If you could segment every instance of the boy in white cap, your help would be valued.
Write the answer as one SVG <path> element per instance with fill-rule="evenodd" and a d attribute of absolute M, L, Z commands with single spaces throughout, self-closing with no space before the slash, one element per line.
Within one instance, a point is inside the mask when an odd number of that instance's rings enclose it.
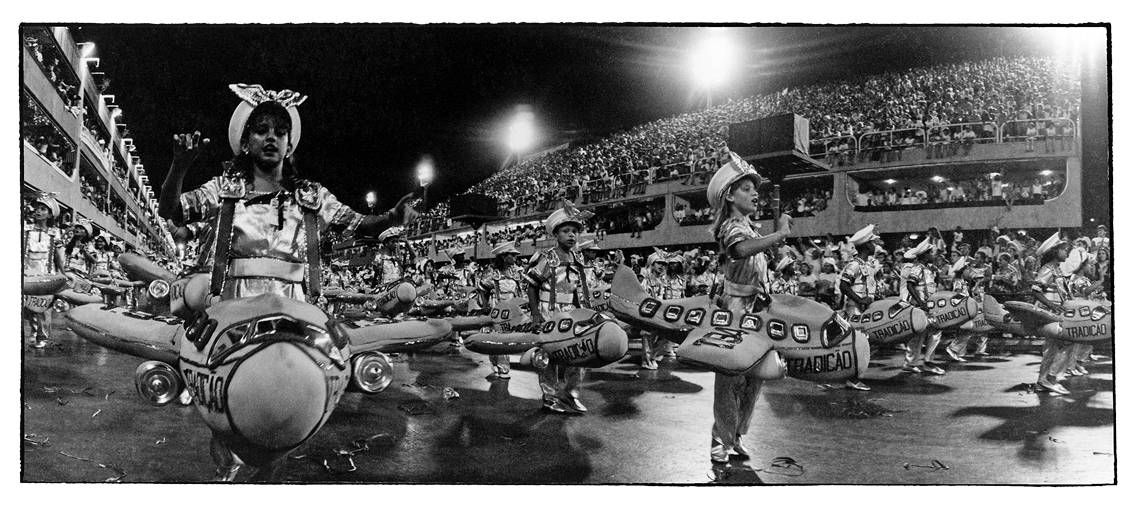
<path fill-rule="evenodd" d="M 1063 312 L 1062 302 L 1070 298 L 1067 279 L 1061 268 L 1061 263 L 1067 259 L 1070 248 L 1069 244 L 1061 239 L 1058 231 L 1039 245 L 1036 252 L 1042 264 L 1037 273 L 1033 286 L 1033 292 L 1039 306 L 1059 313 Z M 1074 348 L 1071 343 L 1054 339 L 1045 338 L 1043 346 L 1043 354 L 1036 386 L 1039 391 L 1049 391 L 1062 395 L 1071 393 L 1059 383 L 1068 364 L 1070 355 Z"/>
<path fill-rule="evenodd" d="M 929 236 L 904 254 L 904 259 L 908 261 L 903 267 L 901 276 L 905 285 L 905 294 L 909 303 L 920 308 L 925 308 L 927 299 L 937 290 L 935 283 L 935 273 L 931 265 L 934 260 L 934 250 Z M 946 372 L 939 367 L 930 363 L 935 350 L 941 339 L 941 331 L 928 328 L 924 335 L 917 335 L 908 342 L 903 372 L 922 373 L 941 375 Z M 925 352 L 922 350 L 925 343 Z"/>
<path fill-rule="evenodd" d="M 779 293 L 791 295 L 798 295 L 799 291 L 798 277 L 795 270 L 795 261 L 794 257 L 788 256 L 783 256 L 777 263 L 774 271 L 775 277 L 771 283 L 771 294 Z"/>
<path fill-rule="evenodd" d="M 35 198 L 32 205 L 32 222 L 24 225 L 23 236 L 24 253 L 23 258 L 24 276 L 39 276 L 63 271 L 64 264 L 64 254 L 60 231 L 52 223 L 59 215 L 59 204 L 50 194 L 40 193 Z M 32 336 L 32 347 L 37 348 L 46 348 L 50 332 L 50 308 L 38 308 L 31 310 L 26 305 L 22 312 L 24 320 L 28 321 Z M 50 304 L 50 296 L 44 299 Z"/>
<path fill-rule="evenodd" d="M 870 304 L 879 297 L 877 274 L 880 268 L 873 259 L 879 239 L 873 223 L 855 232 L 847 242 L 855 248 L 855 255 L 844 267 L 840 275 L 839 288 L 843 302 L 845 317 L 849 322 L 862 314 Z M 851 389 L 867 391 L 871 388 L 856 378 L 847 380 L 846 386 Z"/>
<path fill-rule="evenodd" d="M 723 295 L 718 301 L 719 308 L 741 312 L 755 312 L 757 303 L 763 304 L 768 298 L 769 283 L 768 260 L 763 252 L 768 249 L 783 242 L 790 234 L 791 218 L 785 214 L 780 214 L 776 232 L 763 237 L 759 232 L 759 225 L 752 222 L 749 217 L 757 211 L 761 178 L 754 168 L 734 153 L 730 153 L 730 159 L 712 176 L 707 189 L 707 200 L 716 210 L 716 218 L 711 231 L 720 248 L 724 274 Z M 713 424 L 710 457 L 713 462 L 719 464 L 727 463 L 730 455 L 748 459 L 750 453 L 741 440 L 750 426 L 752 415 L 763 381 L 742 375 L 734 376 L 714 372 Z"/>
<path fill-rule="evenodd" d="M 384 286 L 404 278 L 403 262 L 400 261 L 397 245 L 405 227 L 398 226 L 385 229 L 378 237 L 382 245 L 377 251 L 373 260 L 376 269 L 379 273 L 379 284 Z"/>
<path fill-rule="evenodd" d="M 970 257 L 961 256 L 948 268 L 948 273 L 951 278 L 951 291 L 967 295 L 973 295 L 974 287 L 980 284 L 981 279 L 973 274 L 973 270 L 969 267 Z M 947 355 L 955 362 L 967 362 L 962 356 L 965 352 L 970 340 L 975 334 L 969 331 L 958 329 L 954 331 L 956 335 L 948 344 L 945 349 Z M 984 349 L 984 344 L 979 344 L 979 348 Z M 979 299 L 979 308 L 982 303 Z"/>
<path fill-rule="evenodd" d="M 564 207 L 553 212 L 545 222 L 546 232 L 555 239 L 555 245 L 534 254 L 528 267 L 522 275 L 527 284 L 527 292 L 532 322 L 536 327 L 547 320 L 553 313 L 591 306 L 588 276 L 589 272 L 580 253 L 575 247 L 584 222 L 593 213 L 577 211 L 569 202 L 564 202 Z M 578 385 L 584 377 L 584 368 L 550 364 L 539 374 L 539 381 L 543 396 L 543 408 L 556 413 L 569 414 L 586 413 L 587 407 L 580 402 Z"/>
<path fill-rule="evenodd" d="M 519 252 L 514 246 L 513 242 L 508 241 L 495 246 L 491 252 L 494 257 L 492 268 L 487 271 L 480 281 L 477 289 L 481 299 L 481 305 L 488 308 L 496 308 L 503 302 L 523 296 L 523 283 L 521 270 L 516 263 Z M 500 380 L 508 380 L 510 376 L 510 363 L 508 355 L 490 355 L 493 379 Z"/>

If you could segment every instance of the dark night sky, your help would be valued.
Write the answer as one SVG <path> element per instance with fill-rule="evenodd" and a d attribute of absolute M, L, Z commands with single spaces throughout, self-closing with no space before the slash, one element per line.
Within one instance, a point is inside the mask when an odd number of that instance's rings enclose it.
<path fill-rule="evenodd" d="M 107 93 L 114 94 L 156 191 L 170 164 L 170 134 L 198 129 L 213 140 L 206 160 L 187 177 L 192 186 L 219 172 L 220 161 L 230 157 L 224 131 L 238 99 L 225 86 L 230 83 L 260 84 L 270 89 L 288 88 L 310 96 L 300 108 L 304 132 L 296 157 L 303 172 L 329 187 L 341 200 L 363 210 L 363 194 L 375 189 L 383 209 L 414 187 L 414 167 L 423 154 L 434 158 L 437 175 L 430 192 L 432 202 L 463 190 L 492 173 L 506 157 L 503 126 L 515 104 L 531 104 L 550 145 L 597 135 L 703 107 L 704 95 L 696 93 L 685 65 L 686 51 L 705 28 L 619 25 L 373 25 L 73 25 L 75 41 L 95 41 L 102 71 L 112 80 Z M 1043 52 L 1048 47 L 1032 29 L 981 27 L 781 27 L 734 28 L 729 31 L 745 48 L 744 64 L 730 87 L 714 94 L 714 101 L 831 79 L 972 58 Z"/>

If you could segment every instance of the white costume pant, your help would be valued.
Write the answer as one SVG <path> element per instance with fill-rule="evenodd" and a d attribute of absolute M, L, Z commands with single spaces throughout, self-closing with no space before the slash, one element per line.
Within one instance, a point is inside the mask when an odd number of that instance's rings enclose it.
<path fill-rule="evenodd" d="M 905 356 L 906 361 L 905 366 L 919 366 L 932 360 L 934 352 L 941 340 L 942 334 L 942 330 L 929 330 L 923 335 L 913 337 L 907 344 L 907 350 Z M 922 350 L 925 343 L 925 352 Z"/>
<path fill-rule="evenodd" d="M 1043 347 L 1042 359 L 1039 370 L 1038 382 L 1046 382 L 1050 377 L 1054 378 L 1069 367 L 1072 356 L 1076 348 L 1074 344 L 1069 342 L 1046 338 Z"/>
<path fill-rule="evenodd" d="M 712 429 L 713 443 L 725 445 L 730 447 L 738 442 L 739 437 L 747 433 L 755 405 L 760 394 L 763 380 L 742 376 L 731 376 L 715 372 L 713 409 L 714 421 Z M 729 310 L 744 311 L 750 310 L 756 297 L 731 297 L 727 296 L 722 298 L 724 308 Z"/>
<path fill-rule="evenodd" d="M 988 335 L 984 334 L 975 334 L 958 330 L 958 333 L 947 346 L 947 350 L 959 355 L 963 355 L 966 351 L 969 341 L 973 338 L 977 337 L 976 353 L 985 352 L 988 342 Z"/>

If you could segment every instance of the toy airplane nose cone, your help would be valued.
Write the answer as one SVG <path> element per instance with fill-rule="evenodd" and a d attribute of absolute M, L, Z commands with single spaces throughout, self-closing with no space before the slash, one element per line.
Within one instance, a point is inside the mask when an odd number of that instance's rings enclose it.
<path fill-rule="evenodd" d="M 774 349 L 767 352 L 756 366 L 754 370 L 750 372 L 750 376 L 760 379 L 767 380 L 780 380 L 787 376 L 787 364 L 779 352 Z"/>
<path fill-rule="evenodd" d="M 912 326 L 914 330 L 914 333 L 918 334 L 924 332 L 927 328 L 929 324 L 929 319 L 925 311 L 920 310 L 916 308 L 912 312 Z"/>
<path fill-rule="evenodd" d="M 597 346 L 597 353 L 602 360 L 611 362 L 619 360 L 625 356 L 628 350 L 628 338 L 626 334 L 616 322 L 610 321 L 604 323 L 599 331 Z"/>
<path fill-rule="evenodd" d="M 1061 323 L 1057 322 L 1052 322 L 1054 323 L 1049 323 L 1041 327 L 1040 330 L 1042 337 L 1056 339 L 1061 337 L 1063 330 Z"/>
<path fill-rule="evenodd" d="M 417 295 L 415 286 L 410 283 L 402 283 L 396 287 L 396 298 L 402 303 L 410 303 L 414 301 Z"/>
<path fill-rule="evenodd" d="M 279 342 L 268 345 L 245 359 L 233 372 L 226 389 L 230 419 L 234 430 L 251 444 L 268 449 L 290 448 L 302 443 L 322 425 L 327 399 L 324 373 L 305 349 L 293 343 Z"/>
<path fill-rule="evenodd" d="M 972 319 L 978 315 L 979 311 L 979 307 L 978 303 L 975 299 L 971 297 L 966 300 L 967 313 L 968 313 L 970 319 Z"/>

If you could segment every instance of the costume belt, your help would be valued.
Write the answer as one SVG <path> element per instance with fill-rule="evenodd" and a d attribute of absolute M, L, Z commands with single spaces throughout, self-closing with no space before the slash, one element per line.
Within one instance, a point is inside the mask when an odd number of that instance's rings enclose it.
<path fill-rule="evenodd" d="M 558 304 L 573 304 L 575 294 L 571 293 L 558 292 L 554 292 L 552 298 L 552 293 L 544 290 L 540 290 L 539 295 L 539 300 L 544 301 L 549 301 L 553 300 L 553 303 Z"/>
<path fill-rule="evenodd" d="M 736 297 L 746 297 L 758 295 L 761 292 L 759 287 L 753 285 L 737 283 L 725 280 L 724 285 L 724 295 Z"/>
<path fill-rule="evenodd" d="M 307 265 L 303 263 L 299 263 L 268 257 L 259 257 L 255 258 L 234 258 L 230 259 L 229 276 L 235 278 L 246 278 L 255 277 L 272 278 L 295 283 L 303 282 Z"/>

